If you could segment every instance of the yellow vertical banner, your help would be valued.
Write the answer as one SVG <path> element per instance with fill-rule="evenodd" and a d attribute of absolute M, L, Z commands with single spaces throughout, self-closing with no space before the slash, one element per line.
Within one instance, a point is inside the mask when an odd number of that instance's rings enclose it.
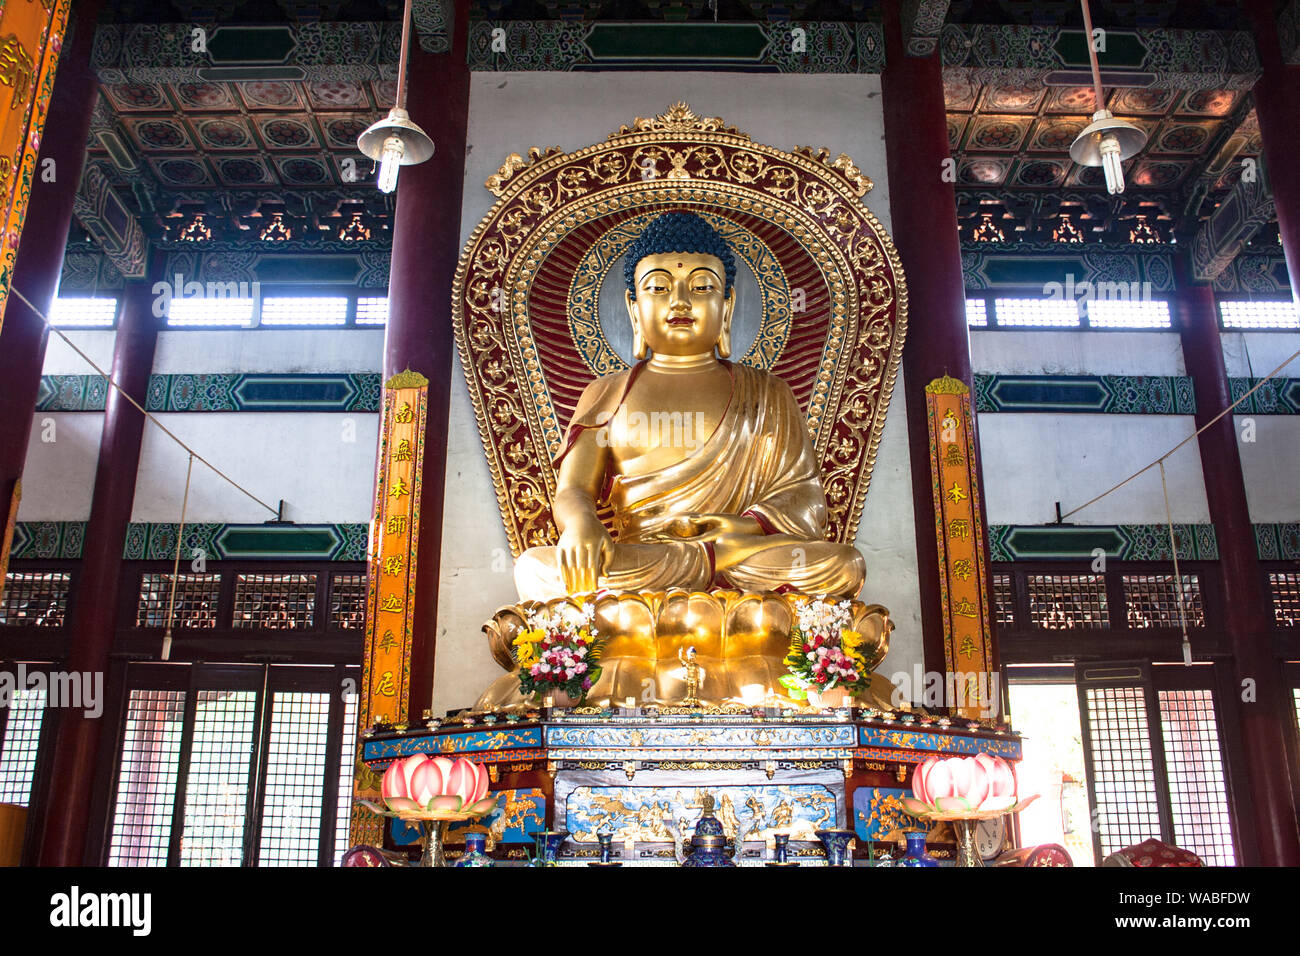
<path fill-rule="evenodd" d="M 980 493 L 975 465 L 973 417 L 968 386 L 946 375 L 929 383 L 925 388 L 937 541 L 946 667 L 954 687 L 956 713 L 971 718 L 991 715 L 998 702 L 988 699 L 997 686 L 989 679 L 993 669 L 987 570 L 984 559 L 984 526 L 980 509 Z"/>
<path fill-rule="evenodd" d="M 52 177 L 58 170 L 37 170 L 38 153 L 69 13 L 70 0 L 14 0 L 0 4 L 0 198 L 0 220 L 4 228 L 0 240 L 0 324 L 11 285 L 18 247 L 34 179 L 38 175 Z M 77 176 L 80 170 L 63 170 L 65 176 Z"/>
<path fill-rule="evenodd" d="M 409 698 L 410 667 L 424 435 L 427 416 L 428 379 L 407 369 L 385 383 L 375 485 L 375 498 L 369 545 L 366 635 L 358 726 L 362 731 L 381 720 L 394 724 L 405 721 Z M 355 802 L 351 820 L 351 844 L 380 844 L 383 820 Z M 379 778 L 362 764 L 358 744 L 354 798 L 379 800 Z"/>

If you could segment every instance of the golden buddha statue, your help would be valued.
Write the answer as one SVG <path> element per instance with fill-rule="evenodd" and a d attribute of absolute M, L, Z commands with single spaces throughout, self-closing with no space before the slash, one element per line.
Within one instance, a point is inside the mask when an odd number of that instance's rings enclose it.
<path fill-rule="evenodd" d="M 730 586 L 746 592 L 783 589 L 853 598 L 865 579 L 865 561 L 854 547 L 826 541 L 826 503 L 806 418 L 786 383 L 764 370 L 729 363 L 736 265 L 728 244 L 705 220 L 691 213 L 667 213 L 653 220 L 627 253 L 627 302 L 637 366 L 593 381 L 579 399 L 560 458 L 553 512 L 560 534 L 558 546 L 529 548 L 515 564 L 519 598 L 539 601 L 602 589 L 629 591 Z M 617 542 L 596 515 L 601 499 L 612 506 Z"/>
<path fill-rule="evenodd" d="M 510 642 L 526 625 L 528 602 L 594 600 L 598 630 L 607 639 L 591 701 L 714 704 L 743 699 L 752 703 L 777 697 L 796 603 L 811 595 L 853 600 L 865 581 L 865 560 L 853 546 L 827 541 L 827 507 L 806 418 L 787 383 L 764 370 L 728 362 L 735 299 L 735 257 L 726 242 L 702 217 L 676 211 L 655 218 L 628 250 L 624 275 L 636 366 L 592 381 L 579 399 L 560 454 L 553 514 L 560 533 L 557 545 L 527 549 L 516 562 L 515 577 L 521 604 L 501 609 L 486 627 L 497 661 L 511 668 Z M 885 654 L 891 625 L 884 607 L 854 604 L 854 627 L 864 635 L 873 667 Z M 516 674 L 506 674 L 479 699 L 477 710 L 521 705 Z M 887 680 L 859 698 L 876 704 L 889 696 Z M 600 521 L 598 507 L 610 506 L 614 534 Z M 692 647 L 690 666 L 678 655 Z"/>

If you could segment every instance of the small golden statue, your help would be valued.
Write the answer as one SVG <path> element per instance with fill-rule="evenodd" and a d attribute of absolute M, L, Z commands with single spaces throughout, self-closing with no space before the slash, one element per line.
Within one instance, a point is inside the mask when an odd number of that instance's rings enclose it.
<path fill-rule="evenodd" d="M 678 659 L 682 663 L 685 677 L 686 693 L 682 701 L 682 706 L 688 708 L 698 708 L 702 705 L 698 695 L 700 687 L 700 667 L 697 661 L 697 653 L 694 646 L 678 649 Z"/>

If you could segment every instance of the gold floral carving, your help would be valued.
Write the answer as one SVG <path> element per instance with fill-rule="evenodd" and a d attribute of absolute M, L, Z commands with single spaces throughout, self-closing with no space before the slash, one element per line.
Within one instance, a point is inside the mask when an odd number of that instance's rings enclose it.
<path fill-rule="evenodd" d="M 952 377 L 945 375 L 940 378 L 934 380 L 925 387 L 926 392 L 932 394 L 941 394 L 962 395 L 969 394 L 969 387 L 962 381 Z"/>
<path fill-rule="evenodd" d="M 555 267 L 549 257 L 577 230 L 606 225 L 643 212 L 684 208 L 762 224 L 790 240 L 826 294 L 819 320 L 827 330 L 819 358 L 792 387 L 805 389 L 809 429 L 821 464 L 832 541 L 854 541 L 898 368 L 906 329 L 907 292 L 899 259 L 885 228 L 860 201 L 870 183 L 846 156 L 830 160 L 826 150 L 785 151 L 758 143 L 717 118 L 701 118 L 680 102 L 654 119 L 638 119 L 601 142 L 567 153 L 555 147 L 511 156 L 487 185 L 499 199 L 470 236 L 458 266 L 453 290 L 452 321 L 503 521 L 513 553 L 557 540 L 550 509 L 556 479 L 550 461 L 560 446 L 567 413 L 557 413 L 543 356 L 547 343 L 538 339 L 529 307 L 535 282 Z"/>

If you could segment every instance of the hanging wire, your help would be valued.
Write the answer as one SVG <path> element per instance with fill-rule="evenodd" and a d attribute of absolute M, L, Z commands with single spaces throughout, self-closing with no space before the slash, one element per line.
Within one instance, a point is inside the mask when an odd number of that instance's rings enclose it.
<path fill-rule="evenodd" d="M 16 288 L 10 291 L 45 323 L 48 329 L 58 336 L 148 420 L 179 445 L 194 459 L 206 466 L 218 476 L 278 518 L 281 512 L 257 497 L 206 459 L 178 437 L 130 395 L 106 372 L 97 364 L 61 330 L 51 324 L 47 316 Z"/>
<path fill-rule="evenodd" d="M 167 615 L 161 654 L 161 660 L 165 661 L 169 660 L 173 630 L 175 599 L 179 574 L 179 565 L 184 537 L 188 500 L 195 455 L 190 453 L 176 542 L 173 569 L 169 593 Z"/>
<path fill-rule="evenodd" d="M 1071 516 L 1088 507 L 1117 490 L 1147 471 L 1162 463 L 1190 441 L 1198 437 L 1204 432 L 1234 410 L 1300 355 L 1300 350 L 1297 350 L 1259 381 L 1244 394 L 1203 426 L 1181 441 L 1167 452 L 1112 487 L 1056 518 L 1055 523 L 1059 524 Z"/>
<path fill-rule="evenodd" d="M 1166 472 L 1163 459 L 1159 463 L 1159 468 L 1165 507 L 1170 547 L 1173 561 L 1174 575 L 1182 638 L 1182 649 L 1184 664 L 1188 666 L 1192 665 L 1192 655 L 1188 633 L 1184 591 L 1179 566 L 1179 560 L 1166 477 Z"/>

